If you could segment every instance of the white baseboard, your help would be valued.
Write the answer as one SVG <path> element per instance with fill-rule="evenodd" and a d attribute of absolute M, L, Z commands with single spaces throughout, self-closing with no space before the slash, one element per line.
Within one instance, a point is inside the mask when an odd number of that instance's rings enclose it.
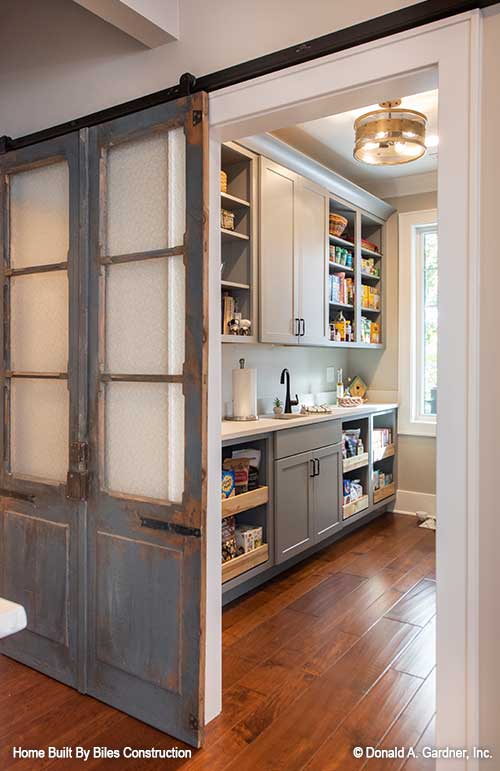
<path fill-rule="evenodd" d="M 432 515 L 436 515 L 436 498 L 435 494 L 431 494 L 413 491 L 397 490 L 397 494 L 393 512 L 415 515 L 417 511 L 424 511 Z"/>

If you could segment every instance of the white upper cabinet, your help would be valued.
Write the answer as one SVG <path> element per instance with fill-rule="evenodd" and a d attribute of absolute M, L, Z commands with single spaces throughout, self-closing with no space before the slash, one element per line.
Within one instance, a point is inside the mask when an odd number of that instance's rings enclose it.
<path fill-rule="evenodd" d="M 326 330 L 326 315 L 328 194 L 299 175 L 261 156 L 260 202 L 260 341 L 269 343 L 322 345 L 327 341 Z"/>
<path fill-rule="evenodd" d="M 261 156 L 260 199 L 260 338 L 264 343 L 297 344 L 298 324 L 298 291 L 295 266 L 294 223 L 294 216 L 297 180 L 296 174 Z"/>
<path fill-rule="evenodd" d="M 302 179 L 296 186 L 295 215 L 295 256 L 298 291 L 298 314 L 300 321 L 300 344 L 323 345 L 327 342 L 327 269 L 328 197 L 326 193 L 312 183 Z"/>

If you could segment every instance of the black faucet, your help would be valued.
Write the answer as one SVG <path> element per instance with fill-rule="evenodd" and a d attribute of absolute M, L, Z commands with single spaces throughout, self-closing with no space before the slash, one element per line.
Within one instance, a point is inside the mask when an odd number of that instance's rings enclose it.
<path fill-rule="evenodd" d="M 297 406 L 299 403 L 298 395 L 296 393 L 294 401 L 290 399 L 290 375 L 289 371 L 286 367 L 281 373 L 280 382 L 282 385 L 285 384 L 285 378 L 286 380 L 286 395 L 284 413 L 288 413 L 288 414 L 292 412 L 291 407 L 293 406 Z"/>

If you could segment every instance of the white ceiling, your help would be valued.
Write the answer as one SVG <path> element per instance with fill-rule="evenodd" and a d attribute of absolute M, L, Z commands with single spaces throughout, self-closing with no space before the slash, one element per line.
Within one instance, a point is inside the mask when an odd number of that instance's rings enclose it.
<path fill-rule="evenodd" d="M 362 108 L 334 115 L 273 132 L 273 134 L 302 152 L 356 183 L 373 191 L 381 186 L 388 187 L 393 180 L 400 188 L 404 178 L 411 178 L 408 185 L 416 188 L 429 185 L 428 180 L 435 179 L 437 168 L 437 147 L 429 147 L 426 153 L 421 159 L 398 166 L 373 167 L 357 161 L 353 158 L 354 134 L 353 121 L 360 115 L 372 109 L 377 109 L 378 105 L 368 105 Z M 428 116 L 427 137 L 438 137 L 438 90 L 430 91 L 402 98 L 402 106 L 417 110 Z M 419 174 L 426 177 L 417 178 Z"/>

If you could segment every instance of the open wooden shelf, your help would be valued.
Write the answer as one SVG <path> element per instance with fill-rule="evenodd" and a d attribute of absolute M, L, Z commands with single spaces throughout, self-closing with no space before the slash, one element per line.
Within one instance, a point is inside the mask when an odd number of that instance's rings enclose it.
<path fill-rule="evenodd" d="M 395 482 L 373 491 L 373 500 L 375 504 L 387 498 L 392 497 L 395 493 Z"/>
<path fill-rule="evenodd" d="M 258 342 L 257 337 L 253 335 L 248 336 L 244 335 L 221 335 L 221 342 L 235 344 L 233 343 L 242 344 L 254 344 Z"/>
<path fill-rule="evenodd" d="M 232 580 L 243 573 L 264 563 L 269 559 L 269 547 L 267 543 L 249 552 L 239 556 L 222 564 L 222 583 Z"/>
<path fill-rule="evenodd" d="M 231 288 L 235 289 L 248 290 L 250 289 L 250 285 L 245 283 L 234 282 L 225 280 L 221 280 L 221 286 L 224 288 Z"/>
<path fill-rule="evenodd" d="M 353 503 L 345 504 L 343 506 L 343 519 L 345 520 L 351 517 L 369 507 L 369 499 L 368 495 L 364 495 Z"/>
<path fill-rule="evenodd" d="M 329 302 L 330 306 L 332 306 L 347 309 L 354 309 L 354 305 L 350 304 L 346 304 L 332 301 Z"/>
<path fill-rule="evenodd" d="M 250 207 L 250 202 L 225 192 L 221 192 L 221 200 L 222 208 L 232 211 L 233 210 Z"/>
<path fill-rule="evenodd" d="M 222 239 L 231 240 L 243 240 L 248 241 L 251 239 L 248 235 L 240 233 L 236 231 L 227 229 L 222 227 L 221 230 Z"/>
<path fill-rule="evenodd" d="M 265 485 L 254 490 L 227 498 L 222 501 L 222 518 L 233 516 L 267 503 L 269 499 L 269 488 Z"/>
<path fill-rule="evenodd" d="M 354 274 L 354 269 L 347 266 L 336 263 L 332 261 L 329 261 L 329 266 L 334 269 L 337 270 L 351 274 Z"/>
<path fill-rule="evenodd" d="M 371 250 L 364 247 L 361 247 L 361 251 L 362 255 L 365 255 L 373 257 L 382 258 L 382 253 Z"/>
<path fill-rule="evenodd" d="M 340 237 L 329 234 L 329 238 L 330 242 L 335 244 L 341 246 L 352 249 L 354 249 L 354 243 Z"/>
<path fill-rule="evenodd" d="M 367 466 L 369 462 L 369 457 L 368 452 L 348 458 L 343 459 L 343 472 L 345 473 L 357 469 L 362 468 Z"/>
<path fill-rule="evenodd" d="M 381 309 L 377 309 L 365 307 L 362 306 L 361 309 L 362 313 L 368 313 L 379 314 L 381 313 Z"/>
<path fill-rule="evenodd" d="M 371 280 L 378 282 L 381 280 L 381 276 L 379 274 L 378 276 L 370 273 L 365 272 L 361 272 L 361 275 L 362 279 Z"/>
<path fill-rule="evenodd" d="M 394 444 L 390 444 L 381 450 L 373 450 L 373 463 L 380 461 L 386 458 L 391 457 L 395 455 L 395 448 Z"/>

